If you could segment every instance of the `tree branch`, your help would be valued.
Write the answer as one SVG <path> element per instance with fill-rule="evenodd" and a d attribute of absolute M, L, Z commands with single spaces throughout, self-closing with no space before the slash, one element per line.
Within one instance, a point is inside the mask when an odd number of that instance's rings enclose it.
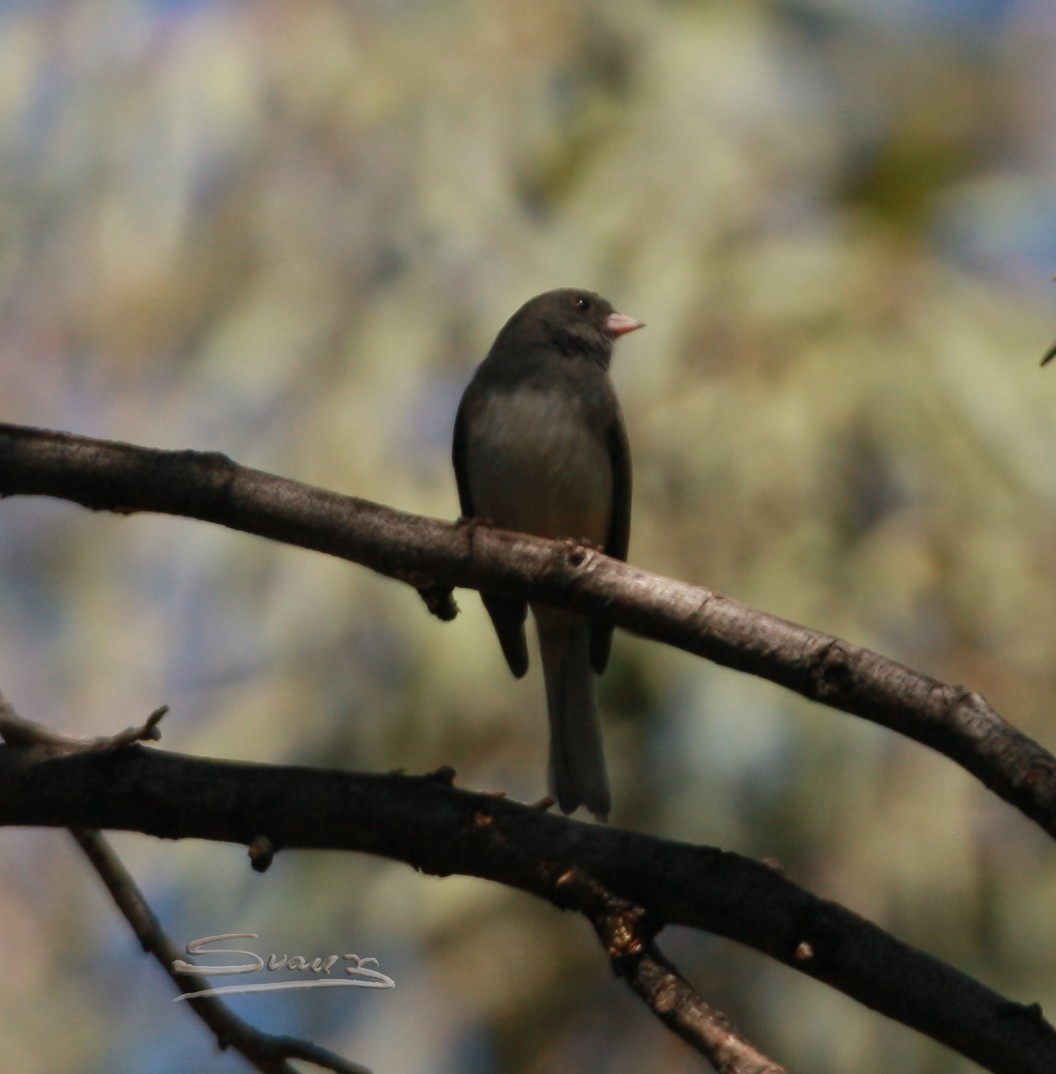
<path fill-rule="evenodd" d="M 784 1068 L 762 1054 L 736 1030 L 722 1013 L 704 1002 L 673 964 L 662 955 L 653 939 L 658 922 L 651 921 L 646 911 L 614 896 L 576 868 L 570 868 L 556 883 L 554 900 L 564 899 L 566 908 L 575 909 L 590 919 L 617 972 L 665 1025 L 708 1058 L 719 1074 L 786 1074 Z"/>
<path fill-rule="evenodd" d="M 263 1074 L 300 1074 L 286 1059 L 300 1058 L 337 1074 L 372 1074 L 367 1068 L 302 1039 L 264 1033 L 236 1015 L 221 999 L 209 996 L 188 996 L 188 1005 L 213 1032 L 222 1051 L 232 1046 Z M 70 827 L 70 834 L 91 863 L 145 951 L 154 957 L 180 989 L 196 990 L 200 982 L 174 971 L 174 963 L 182 955 L 165 932 L 134 880 L 103 834 L 96 829 Z M 144 723 L 110 736 L 82 739 L 57 733 L 43 725 L 22 718 L 0 692 L 0 736 L 8 745 L 42 746 L 60 753 L 86 753 L 121 750 L 137 742 L 160 739 L 159 723 L 168 711 L 168 705 L 155 709 Z"/>
<path fill-rule="evenodd" d="M 330 770 L 211 761 L 135 745 L 105 752 L 49 746 L 0 746 L 0 824 L 135 830 L 164 838 L 194 837 L 249 845 L 262 834 L 276 847 L 343 849 L 382 855 L 436 875 L 462 874 L 492 880 L 567 906 L 570 868 L 630 906 L 643 908 L 656 923 L 684 925 L 722 935 L 754 948 L 955 1049 L 996 1074 L 1047 1074 L 1056 1068 L 1056 1034 L 1036 1007 L 1011 1002 L 942 962 L 904 944 L 844 908 L 811 895 L 771 869 L 727 852 L 579 823 L 492 796 L 471 793 L 451 787 L 446 776 L 361 775 Z M 646 962 L 641 979 L 654 969 Z"/>
<path fill-rule="evenodd" d="M 765 1057 L 739 1035 L 721 1013 L 705 1003 L 671 964 L 666 962 L 640 924 L 645 913 L 614 897 L 576 870 L 569 870 L 555 885 L 566 908 L 576 908 L 591 920 L 617 971 L 660 1020 L 708 1058 L 721 1074 L 784 1074 L 783 1069 Z M 238 1017 L 217 997 L 189 997 L 189 1005 L 215 1034 L 222 1050 L 232 1045 L 264 1074 L 298 1074 L 285 1060 L 299 1057 L 338 1074 L 371 1074 L 364 1068 L 302 1039 L 266 1035 Z M 196 987 L 173 969 L 179 953 L 104 835 L 96 829 L 71 829 L 71 833 L 108 889 L 145 950 L 154 956 L 180 988 Z M 9 745 L 44 746 L 63 754 L 122 749 L 138 742 L 160 740 L 158 725 L 168 711 L 168 705 L 155 709 L 143 724 L 109 736 L 86 739 L 61 734 L 20 716 L 0 691 L 0 738 Z M 259 833 L 249 845 L 250 866 L 262 872 L 270 866 L 276 848 L 267 836 Z M 456 773 L 446 766 L 431 775 L 435 781 L 450 784 Z"/>
<path fill-rule="evenodd" d="M 235 1049 L 263 1074 L 301 1074 L 287 1060 L 300 1059 L 337 1074 L 372 1074 L 368 1069 L 311 1042 L 295 1038 L 264 1033 L 237 1015 L 222 1001 L 214 996 L 192 996 L 187 999 L 188 1004 L 215 1035 L 221 1050 Z M 166 934 L 135 882 L 102 834 L 96 830 L 75 829 L 70 832 L 106 886 L 119 910 L 132 928 L 144 950 L 155 958 L 181 990 L 195 990 L 201 987 L 200 980 L 173 972 L 173 963 L 184 955 Z"/>
<path fill-rule="evenodd" d="M 239 466 L 221 454 L 159 450 L 0 423 L 0 496 L 45 495 L 124 514 L 146 510 L 190 517 L 347 559 L 413 585 L 440 614 L 452 611 L 448 589 L 460 586 L 531 599 L 606 617 L 624 628 L 784 686 L 808 698 L 890 728 L 946 755 L 1048 832 L 1056 836 L 1056 758 L 1004 720 L 978 693 L 941 683 L 871 651 L 761 612 L 708 590 L 646 572 L 569 542 L 553 542 L 476 525 L 454 524 L 411 514 Z"/>

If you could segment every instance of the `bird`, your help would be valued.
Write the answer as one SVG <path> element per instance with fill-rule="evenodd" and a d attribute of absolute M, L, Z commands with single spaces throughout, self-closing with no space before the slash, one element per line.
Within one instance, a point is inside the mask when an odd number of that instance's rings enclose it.
<path fill-rule="evenodd" d="M 608 371 L 616 339 L 645 325 L 639 320 L 616 312 L 610 302 L 590 290 L 563 288 L 542 293 L 526 302 L 507 320 L 464 392 L 456 415 L 452 456 L 462 516 L 495 527 L 553 539 L 569 539 L 593 545 L 615 558 L 626 561 L 629 541 L 632 478 L 629 446 L 621 411 Z M 545 685 L 549 725 L 549 791 L 566 815 L 584 805 L 601 823 L 607 820 L 611 803 L 596 701 L 595 675 L 603 672 L 609 659 L 613 626 L 604 620 L 532 603 Z M 526 675 L 529 662 L 525 633 L 528 602 L 485 592 L 481 595 L 510 670 L 517 679 Z"/>

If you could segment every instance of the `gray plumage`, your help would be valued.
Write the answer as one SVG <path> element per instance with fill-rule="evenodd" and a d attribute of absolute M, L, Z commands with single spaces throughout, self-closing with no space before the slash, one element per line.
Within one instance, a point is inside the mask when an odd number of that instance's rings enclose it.
<path fill-rule="evenodd" d="M 607 372 L 615 339 L 641 323 L 615 313 L 608 302 L 592 292 L 564 289 L 545 293 L 523 305 L 504 326 L 463 396 L 456 420 L 453 457 L 462 513 L 502 528 L 552 538 L 584 539 L 620 560 L 627 556 L 631 494 L 630 460 L 622 416 Z M 597 713 L 594 676 L 607 666 L 613 626 L 568 612 L 531 605 L 539 636 L 550 724 L 550 789 L 566 814 L 583 804 L 602 821 L 610 810 L 610 798 Z M 529 665 L 524 629 L 526 602 L 482 594 L 511 672 L 521 678 Z"/>

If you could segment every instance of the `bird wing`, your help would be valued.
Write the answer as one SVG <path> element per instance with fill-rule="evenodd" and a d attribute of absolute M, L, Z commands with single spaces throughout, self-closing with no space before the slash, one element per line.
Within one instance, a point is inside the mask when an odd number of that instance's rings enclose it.
<path fill-rule="evenodd" d="M 612 506 L 609 529 L 604 552 L 615 558 L 626 561 L 629 544 L 632 481 L 629 446 L 622 417 L 617 406 L 616 415 L 608 430 L 608 449 L 612 470 Z M 613 624 L 595 620 L 591 626 L 590 649 L 591 664 L 598 674 L 604 671 L 608 661 L 611 647 Z"/>
<path fill-rule="evenodd" d="M 519 679 L 526 674 L 528 667 L 528 655 L 524 625 L 527 613 L 527 603 L 522 600 L 491 596 L 482 593 L 481 597 L 497 634 L 503 654 L 513 675 Z M 473 520 L 476 516 L 469 480 L 466 455 L 467 428 L 477 402 L 472 387 L 463 397 L 456 416 L 452 450 L 452 457 L 462 516 L 467 520 Z"/>

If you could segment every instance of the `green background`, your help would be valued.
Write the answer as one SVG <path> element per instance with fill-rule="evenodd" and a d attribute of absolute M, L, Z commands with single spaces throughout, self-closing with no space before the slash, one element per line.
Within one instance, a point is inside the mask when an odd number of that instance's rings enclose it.
<path fill-rule="evenodd" d="M 1056 15 L 1042 2 L 944 0 L 771 2 L 173 2 L 89 1 L 0 5 L 0 419 L 162 447 L 222 450 L 244 464 L 436 517 L 458 515 L 448 444 L 457 399 L 502 322 L 524 299 L 556 285 L 592 287 L 649 326 L 618 344 L 613 368 L 636 464 L 631 561 L 874 648 L 931 676 L 979 689 L 1009 720 L 1050 747 L 1056 588 L 1056 371 L 1037 368 L 1054 332 Z M 453 625 L 430 619 L 413 591 L 345 563 L 181 519 L 96 515 L 59 503 L 16 499 L 0 503 L 0 687 L 23 716 L 85 735 L 119 730 L 168 702 L 163 746 L 206 756 L 415 772 L 453 764 L 461 785 L 535 800 L 545 791 L 545 719 L 539 670 L 514 683 L 474 593 Z M 650 642 L 620 634 L 601 692 L 618 825 L 780 861 L 792 880 L 847 906 L 1017 1000 L 1056 1009 L 1056 851 L 1042 833 L 945 759 L 888 732 Z M 114 838 L 176 942 L 222 932 L 259 932 L 258 952 L 376 956 L 396 991 L 316 990 L 242 999 L 235 1007 L 263 1028 L 313 1038 L 383 1072 L 697 1071 L 701 1063 L 615 980 L 589 926 L 516 892 L 353 855 L 284 852 L 264 877 L 250 872 L 243 847 Z M 234 1070 L 132 938 L 64 832 L 0 831 L 0 1053 L 20 1072 Z M 660 942 L 704 995 L 789 1069 L 928 1074 L 974 1070 L 969 1063 L 814 982 L 721 939 L 668 929 Z"/>

